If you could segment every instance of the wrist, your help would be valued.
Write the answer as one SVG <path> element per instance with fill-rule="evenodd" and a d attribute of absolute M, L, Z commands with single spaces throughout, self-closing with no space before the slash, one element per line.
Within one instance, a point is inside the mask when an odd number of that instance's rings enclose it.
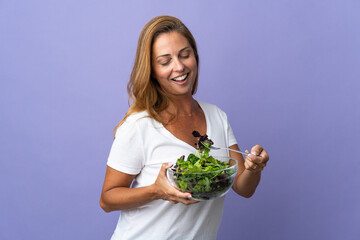
<path fill-rule="evenodd" d="M 149 191 L 151 199 L 152 200 L 156 200 L 160 199 L 160 197 L 158 193 L 157 189 L 155 185 L 155 183 L 149 186 Z"/>
<path fill-rule="evenodd" d="M 261 175 L 261 171 L 256 171 L 245 169 L 245 171 L 249 174 L 254 176 Z"/>

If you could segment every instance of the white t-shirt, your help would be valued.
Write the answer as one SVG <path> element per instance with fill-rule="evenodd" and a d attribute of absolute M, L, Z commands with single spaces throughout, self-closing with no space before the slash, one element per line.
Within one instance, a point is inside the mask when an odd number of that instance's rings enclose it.
<path fill-rule="evenodd" d="M 217 233 L 221 220 L 223 211 L 224 197 L 213 200 L 204 201 L 186 206 L 180 203 L 174 204 L 164 200 L 156 200 L 133 210 L 125 210 L 121 212 L 117 226 L 111 240 L 138 239 L 151 239 L 162 240 L 169 239 L 173 240 L 202 239 L 207 240 L 216 239 Z M 148 186 L 154 183 L 161 167 L 162 163 L 175 162 L 182 154 L 187 157 L 190 153 L 194 153 L 196 149 L 192 146 L 178 139 L 158 122 L 149 117 L 146 111 L 130 115 L 118 129 L 110 153 L 107 164 L 110 168 L 129 174 L 137 175 L 132 184 L 132 188 Z M 237 143 L 230 125 L 224 112 L 214 105 L 198 101 L 205 115 L 208 136 L 218 146 L 230 146 Z M 219 156 L 228 156 L 228 151 L 218 152 Z"/>

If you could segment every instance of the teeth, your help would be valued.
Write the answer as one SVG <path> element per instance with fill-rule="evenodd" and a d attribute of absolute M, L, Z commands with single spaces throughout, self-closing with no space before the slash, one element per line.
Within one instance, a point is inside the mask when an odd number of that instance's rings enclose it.
<path fill-rule="evenodd" d="M 186 74 L 177 78 L 173 78 L 173 80 L 177 81 L 181 81 L 185 79 L 188 75 L 189 74 Z"/>

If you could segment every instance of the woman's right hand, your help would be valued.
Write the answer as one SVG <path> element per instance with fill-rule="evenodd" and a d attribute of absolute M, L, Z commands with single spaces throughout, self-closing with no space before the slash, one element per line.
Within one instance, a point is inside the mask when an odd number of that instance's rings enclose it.
<path fill-rule="evenodd" d="M 170 183 L 166 176 L 166 172 L 168 168 L 172 166 L 172 164 L 170 163 L 163 163 L 158 175 L 157 179 L 153 185 L 157 198 L 160 199 L 166 200 L 170 202 L 175 204 L 180 202 L 184 204 L 185 205 L 194 204 L 192 203 L 197 203 L 200 202 L 192 199 L 191 198 L 191 194 L 189 193 L 184 193 L 174 188 Z"/>

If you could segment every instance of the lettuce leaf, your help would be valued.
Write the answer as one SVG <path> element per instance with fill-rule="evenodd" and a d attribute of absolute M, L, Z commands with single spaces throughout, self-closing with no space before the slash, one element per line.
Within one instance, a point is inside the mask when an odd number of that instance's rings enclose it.
<path fill-rule="evenodd" d="M 184 155 L 180 157 L 172 168 L 174 170 L 177 186 L 183 191 L 192 193 L 193 197 L 205 199 L 216 195 L 227 190 L 232 181 L 231 176 L 234 170 L 224 170 L 231 166 L 225 162 L 219 161 L 210 155 L 210 149 L 203 146 L 200 141 L 204 143 L 208 146 L 210 146 L 214 143 L 209 139 L 207 135 L 201 136 L 196 130 L 192 133 L 195 137 L 199 137 L 198 150 L 193 154 L 189 154 L 186 160 Z M 196 174 L 201 173 L 203 174 Z"/>

